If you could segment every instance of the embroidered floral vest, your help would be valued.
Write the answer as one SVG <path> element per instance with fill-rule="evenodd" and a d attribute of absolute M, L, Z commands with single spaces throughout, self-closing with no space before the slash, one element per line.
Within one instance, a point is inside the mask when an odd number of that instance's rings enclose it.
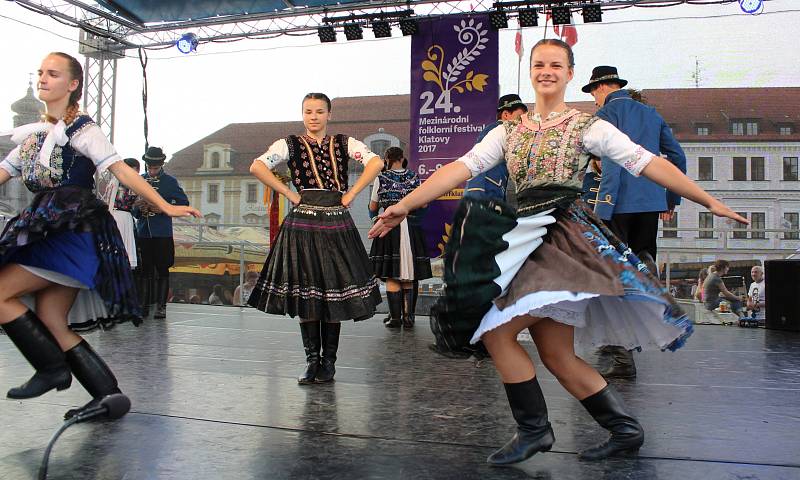
<path fill-rule="evenodd" d="M 20 144 L 21 176 L 24 183 L 31 192 L 37 192 L 66 185 L 75 185 L 91 189 L 94 189 L 94 174 L 96 169 L 94 163 L 88 158 L 75 151 L 68 142 L 63 146 L 55 145 L 50 158 L 50 169 L 37 162 L 38 153 L 41 149 L 48 132 L 44 131 L 32 134 Z M 69 139 L 84 129 L 94 125 L 94 121 L 87 115 L 79 115 L 66 129 L 66 133 Z"/>
<path fill-rule="evenodd" d="M 401 172 L 390 170 L 381 173 L 378 177 L 379 184 L 378 195 L 378 201 L 379 207 L 385 209 L 397 203 L 410 193 L 420 185 L 419 177 L 412 171 L 407 169 Z"/>
<path fill-rule="evenodd" d="M 585 131 L 597 120 L 595 116 L 572 109 L 565 112 L 551 114 L 548 119 L 542 122 L 537 115 L 525 114 L 517 121 L 504 123 L 507 135 L 506 160 L 511 176 L 515 181 L 518 194 L 528 189 L 535 188 L 570 189 L 580 193 L 582 186 L 582 177 L 588 164 L 589 156 L 584 147 L 582 139 Z"/>
<path fill-rule="evenodd" d="M 345 192 L 348 188 L 348 136 L 339 134 L 332 136 L 326 136 L 321 143 L 305 135 L 299 136 L 291 135 L 286 138 L 289 151 L 288 165 L 293 183 L 298 191 L 308 188 L 315 189 L 322 189 Z"/>

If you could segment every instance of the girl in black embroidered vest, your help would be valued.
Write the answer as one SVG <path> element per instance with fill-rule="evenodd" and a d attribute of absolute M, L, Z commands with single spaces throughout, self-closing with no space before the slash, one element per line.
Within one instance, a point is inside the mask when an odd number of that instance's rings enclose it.
<path fill-rule="evenodd" d="M 298 380 L 301 385 L 333 381 L 341 320 L 352 319 L 358 321 L 372 317 L 376 306 L 381 300 L 376 279 L 360 237 L 347 209 L 357 194 L 373 181 L 383 167 L 382 160 L 357 139 L 343 135 L 328 135 L 327 125 L 331 115 L 331 101 L 322 93 L 310 93 L 303 99 L 302 111 L 306 134 L 289 136 L 273 143 L 264 154 L 254 160 L 250 170 L 262 183 L 287 197 L 296 206 L 284 221 L 270 250 L 260 277 L 248 301 L 250 305 L 265 312 L 299 317 L 303 343 L 307 361 L 306 370 Z M 365 167 L 364 172 L 353 187 L 348 186 L 347 164 L 349 160 L 360 161 Z M 282 164 L 287 164 L 294 190 L 280 181 L 271 171 Z"/>

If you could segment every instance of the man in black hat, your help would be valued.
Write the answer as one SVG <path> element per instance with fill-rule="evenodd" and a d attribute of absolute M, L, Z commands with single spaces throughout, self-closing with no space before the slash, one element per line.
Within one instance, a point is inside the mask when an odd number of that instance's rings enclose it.
<path fill-rule="evenodd" d="M 491 198 L 505 200 L 508 181 L 508 168 L 504 162 L 473 178 L 468 182 L 464 191 L 464 197 L 479 198 Z M 499 98 L 497 110 L 497 121 L 485 127 L 478 137 L 476 143 L 481 141 L 492 129 L 502 124 L 503 121 L 511 121 L 517 119 L 529 109 L 517 94 L 508 94 Z"/>
<path fill-rule="evenodd" d="M 166 306 L 169 289 L 169 269 L 174 263 L 174 249 L 172 219 L 150 204 L 141 200 L 136 203 L 133 213 L 137 220 L 136 230 L 137 246 L 140 251 L 139 290 L 143 308 L 143 316 L 148 317 L 150 304 L 155 300 L 157 308 L 154 318 L 166 318 Z M 175 205 L 189 205 L 188 198 L 176 179 L 164 172 L 163 167 L 166 157 L 159 147 L 148 147 L 143 159 L 147 168 L 142 177 L 169 203 Z"/>
<path fill-rule="evenodd" d="M 674 209 L 680 202 L 680 196 L 670 192 L 645 177 L 634 177 L 614 162 L 602 159 L 599 171 L 594 175 L 585 175 L 584 190 L 588 202 L 616 235 L 658 276 L 655 261 L 657 250 L 657 236 L 659 215 L 664 220 L 670 220 L 674 214 Z M 655 109 L 633 99 L 629 91 L 621 89 L 629 83 L 620 77 L 616 68 L 612 66 L 598 66 L 593 69 L 589 83 L 582 88 L 583 92 L 591 94 L 600 108 L 595 115 L 607 121 L 629 136 L 632 141 L 652 152 L 659 152 L 685 173 L 686 169 L 686 157 L 668 125 Z M 599 373 L 607 377 L 634 378 L 637 374 L 632 354 L 622 347 L 608 346 L 601 351 L 610 354 L 612 362 L 611 367 Z"/>

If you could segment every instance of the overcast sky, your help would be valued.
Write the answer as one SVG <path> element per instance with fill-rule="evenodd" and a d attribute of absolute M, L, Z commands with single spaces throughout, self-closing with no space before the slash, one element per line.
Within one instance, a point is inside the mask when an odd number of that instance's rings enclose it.
<path fill-rule="evenodd" d="M 345 42 L 341 32 L 339 43 L 321 45 L 316 34 L 307 37 L 241 41 L 225 45 L 201 44 L 197 54 L 181 55 L 174 49 L 151 52 L 147 70 L 148 86 L 149 141 L 171 154 L 230 123 L 299 120 L 301 96 L 311 91 L 322 91 L 333 97 L 409 93 L 410 39 L 396 33 L 394 38 Z M 741 13 L 737 3 L 709 6 L 679 6 L 664 8 L 634 8 L 604 13 L 603 24 L 578 24 L 575 79 L 568 89 L 568 100 L 592 100 L 580 91 L 595 64 L 616 65 L 633 88 L 664 88 L 693 87 L 695 67 L 699 63 L 700 87 L 800 86 L 800 57 L 795 30 L 800 23 L 800 0 L 773 0 L 765 3 L 765 13 L 756 17 Z M 45 53 L 57 49 L 77 56 L 77 31 L 9 2 L 0 2 L 0 42 L 3 46 L 3 72 L 0 76 L 0 130 L 12 127 L 10 104 L 25 94 L 29 74 L 36 71 Z M 144 146 L 141 94 L 142 72 L 135 51 L 128 51 L 130 57 L 119 61 L 115 143 L 121 155 L 140 157 Z M 517 58 L 514 52 L 514 30 L 502 30 L 500 37 L 500 92 L 507 93 L 517 91 Z M 526 50 L 544 35 L 544 27 L 523 29 L 523 42 Z M 524 60 L 520 95 L 528 102 L 534 100 Z M 275 139 L 264 139 L 265 147 Z"/>

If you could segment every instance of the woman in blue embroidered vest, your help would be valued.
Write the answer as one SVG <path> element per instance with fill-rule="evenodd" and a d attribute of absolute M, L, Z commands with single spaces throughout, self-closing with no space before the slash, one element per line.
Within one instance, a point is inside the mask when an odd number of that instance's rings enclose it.
<path fill-rule="evenodd" d="M 418 290 L 418 281 L 432 277 L 430 260 L 426 252 L 425 240 L 416 211 L 411 214 L 386 236 L 374 239 L 370 251 L 370 258 L 376 276 L 386 282 L 387 298 L 390 314 L 384 324 L 389 328 L 411 328 L 414 324 L 414 315 Z M 374 185 L 369 206 L 370 216 L 374 218 L 380 209 L 385 209 L 395 204 L 419 186 L 420 180 L 416 173 L 406 168 L 408 161 L 404 157 L 403 150 L 398 147 L 389 147 L 384 156 L 387 167 L 378 177 Z"/>
<path fill-rule="evenodd" d="M 87 290 L 100 296 L 108 313 L 122 319 L 138 319 L 139 309 L 125 247 L 107 205 L 94 196 L 94 173 L 110 170 L 121 182 L 149 200 L 162 206 L 173 216 L 200 215 L 194 208 L 169 206 L 120 157 L 91 118 L 78 112 L 78 101 L 81 95 L 83 74 L 80 63 L 65 53 L 52 53 L 44 59 L 38 73 L 39 97 L 48 107 L 45 121 L 16 128 L 11 137 L 18 145 L 0 165 L 0 184 L 20 175 L 28 189 L 35 193 L 32 203 L 8 223 L 0 239 L 0 325 L 37 372 L 27 383 L 8 391 L 8 397 L 18 399 L 37 397 L 53 389 L 69 388 L 73 374 L 93 398 L 86 406 L 66 412 L 69 418 L 97 404 L 104 396 L 120 392 L 116 378 L 104 362 L 81 337 L 68 328 L 67 316 L 79 290 Z M 25 295 L 33 295 L 36 307 L 30 310 L 19 299 Z"/>
<path fill-rule="evenodd" d="M 673 191 L 708 208 L 712 213 L 742 222 L 747 221 L 697 186 L 668 161 L 641 148 L 607 122 L 569 108 L 564 101 L 566 86 L 573 76 L 574 57 L 568 44 L 552 39 L 539 41 L 532 49 L 530 77 L 536 94 L 535 110 L 495 128 L 464 156 L 437 171 L 422 186 L 382 214 L 369 235 L 384 235 L 410 212 L 476 175 L 505 160 L 516 183 L 519 207 L 516 216 L 498 202 L 470 203 L 455 255 L 449 252 L 446 294 L 458 297 L 466 311 L 477 307 L 471 300 L 493 291 L 494 300 L 476 326 L 471 342 L 483 341 L 502 379 L 518 431 L 507 444 L 487 458 L 491 465 L 513 464 L 550 449 L 555 439 L 532 361 L 517 339 L 518 332 L 529 329 L 543 364 L 610 435 L 604 443 L 579 453 L 581 459 L 592 460 L 638 451 L 644 440 L 644 432 L 618 395 L 594 369 L 575 354 L 574 345 L 618 345 L 631 348 L 678 349 L 692 330 L 691 323 L 647 268 L 603 224 L 579 197 L 590 153 L 609 158 L 625 167 L 633 176 L 641 174 Z M 431 322 L 435 333 L 447 343 L 459 309 Z M 487 230 L 495 234 L 487 239 Z"/>
<path fill-rule="evenodd" d="M 261 275 L 248 300 L 248 304 L 264 312 L 299 317 L 302 339 L 307 361 L 305 372 L 297 379 L 300 384 L 326 383 L 334 379 L 341 322 L 348 319 L 358 321 L 370 318 L 381 300 L 377 280 L 372 271 L 366 251 L 348 209 L 355 196 L 374 180 L 383 167 L 383 161 L 357 139 L 343 135 L 328 135 L 327 126 L 331 113 L 331 101 L 323 93 L 310 93 L 303 98 L 302 111 L 306 134 L 292 135 L 273 143 L 265 153 L 253 161 L 250 172 L 263 183 L 287 197 L 295 206 L 283 223 L 265 262 Z M 348 163 L 351 159 L 362 163 L 366 168 L 354 186 L 348 189 Z M 271 171 L 277 167 L 287 163 L 295 191 L 282 183 Z"/>

